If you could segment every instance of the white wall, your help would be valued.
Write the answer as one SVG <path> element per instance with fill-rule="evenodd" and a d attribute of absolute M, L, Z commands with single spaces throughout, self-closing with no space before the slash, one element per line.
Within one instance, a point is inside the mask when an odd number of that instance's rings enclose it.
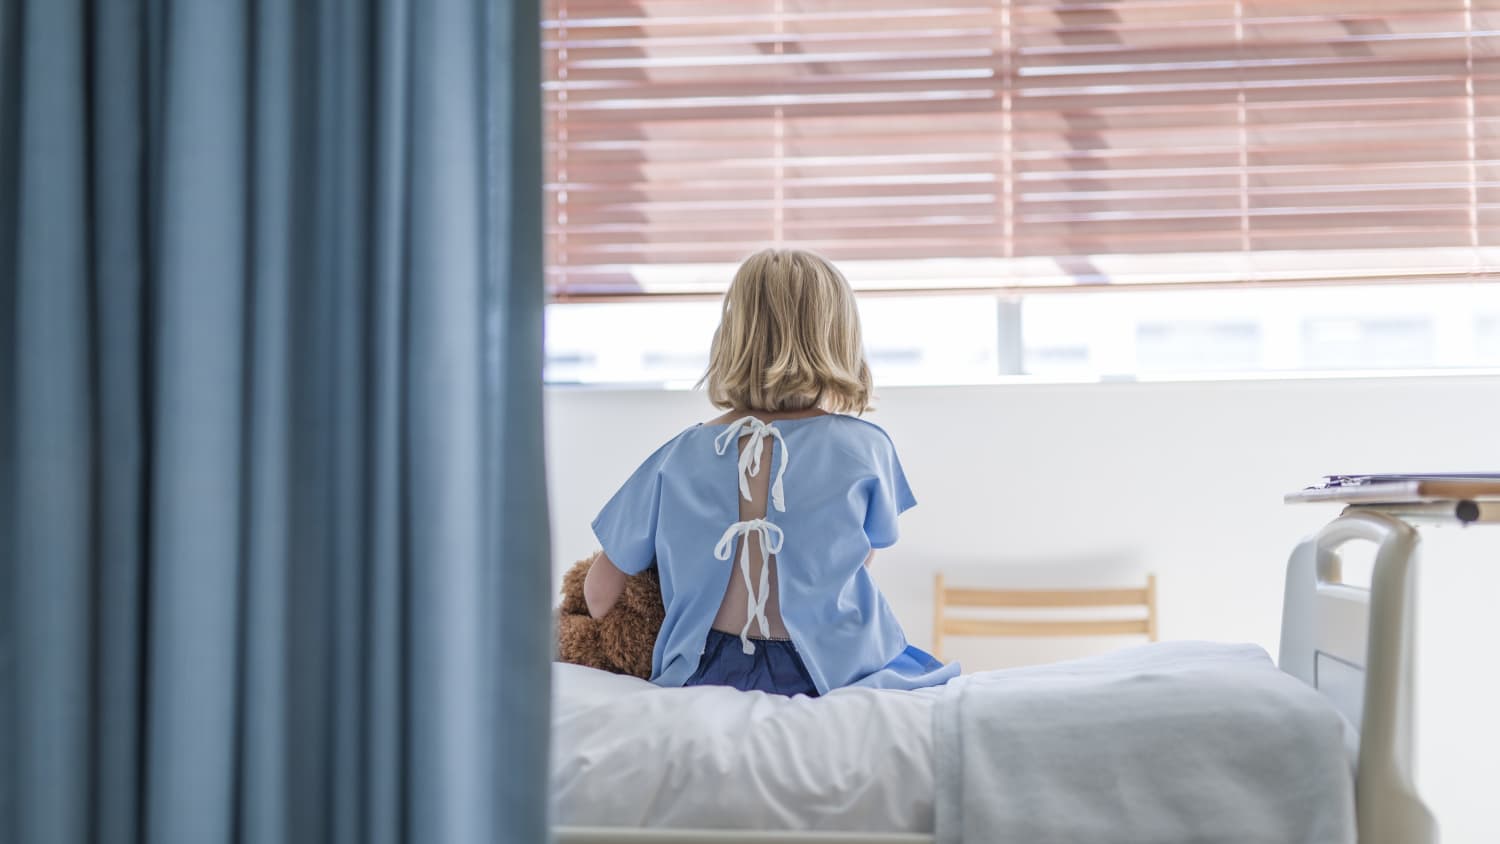
<path fill-rule="evenodd" d="M 1254 641 L 1275 652 L 1283 562 L 1293 542 L 1337 513 L 1336 505 L 1283 506 L 1280 496 L 1327 472 L 1500 469 L 1500 379 L 1416 378 L 1195 383 L 1141 383 L 889 389 L 881 392 L 879 409 L 868 417 L 889 430 L 921 504 L 903 517 L 901 542 L 879 556 L 875 571 L 914 643 L 930 642 L 931 577 L 939 567 L 953 579 L 1053 584 L 1130 582 L 1153 570 L 1159 577 L 1162 637 Z M 587 523 L 616 487 L 660 443 L 691 423 L 717 415 L 699 392 L 552 389 L 547 396 L 549 483 L 556 565 L 587 555 L 595 547 Z"/>
<path fill-rule="evenodd" d="M 930 642 L 932 573 L 941 568 L 951 581 L 1057 586 L 1131 583 L 1150 571 L 1158 574 L 1162 637 L 1257 642 L 1275 655 L 1284 564 L 1294 542 L 1337 514 L 1337 505 L 1282 505 L 1281 496 L 1327 472 L 1500 471 L 1500 378 L 1445 377 L 1193 383 L 1126 383 L 887 389 L 880 392 L 880 409 L 870 415 L 895 441 L 920 504 L 902 518 L 902 541 L 876 559 L 877 578 L 916 645 Z M 1454 719 L 1494 710 L 1494 627 L 1488 624 L 1500 595 L 1500 556 L 1461 569 L 1471 582 L 1457 589 L 1448 567 L 1430 559 L 1422 570 L 1423 594 L 1445 603 L 1423 606 L 1423 782 L 1432 782 L 1447 841 L 1480 840 L 1452 833 L 1483 816 L 1483 797 L 1461 788 L 1481 768 L 1493 776 L 1500 753 L 1495 731 L 1478 734 Z M 548 462 L 556 570 L 594 549 L 588 524 L 596 510 L 649 452 L 687 425 L 718 415 L 699 393 L 554 389 L 547 393 Z M 974 668 L 997 658 L 971 647 L 952 650 Z M 1018 657 L 1066 655 L 1059 646 Z"/>

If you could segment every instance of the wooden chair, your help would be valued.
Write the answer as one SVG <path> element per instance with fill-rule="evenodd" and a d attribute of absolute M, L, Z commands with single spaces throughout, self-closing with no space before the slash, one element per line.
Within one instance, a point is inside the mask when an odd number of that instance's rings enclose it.
<path fill-rule="evenodd" d="M 942 572 L 935 576 L 933 654 L 941 660 L 944 636 L 1023 637 L 1143 635 L 1157 642 L 1157 607 L 1155 574 L 1149 574 L 1144 588 L 1028 590 L 1008 589 L 946 588 Z M 996 609 L 1000 610 L 1067 609 L 1140 606 L 1146 611 L 1143 618 L 1080 618 L 1075 614 L 1065 618 L 1000 619 L 951 616 L 947 611 L 952 607 Z"/>

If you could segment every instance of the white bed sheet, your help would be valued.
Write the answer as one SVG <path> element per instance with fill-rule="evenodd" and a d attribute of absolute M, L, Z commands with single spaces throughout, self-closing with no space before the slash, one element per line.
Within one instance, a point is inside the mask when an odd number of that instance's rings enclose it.
<path fill-rule="evenodd" d="M 934 713 L 944 695 L 960 690 L 954 685 L 912 692 L 845 688 L 816 699 L 747 693 L 721 687 L 661 688 L 639 679 L 561 663 L 553 663 L 552 809 L 554 822 L 564 826 L 782 830 L 933 834 L 936 787 Z M 1155 645 L 1050 667 L 987 673 L 981 680 L 997 692 L 1036 675 L 1068 681 L 1076 671 L 1112 669 L 1129 677 L 1142 653 L 1170 659 L 1180 645 Z M 1024 780 L 1039 774 L 1064 775 L 1075 748 L 1054 740 L 1035 754 Z M 1203 745 L 1218 747 L 1222 725 L 1213 720 L 1247 704 L 1237 698 L 1220 706 L 1210 700 L 1199 705 Z M 1350 729 L 1329 705 L 1327 714 L 1344 729 Z M 1353 773 L 1353 758 L 1340 760 L 1346 776 Z M 1101 740 L 1118 733 L 1117 726 L 1098 732 Z M 1227 646 L 1199 645 L 1213 655 Z M 1323 763 L 1329 753 L 1308 745 Z M 1331 747 L 1346 749 L 1335 732 Z M 1266 671 L 1276 671 L 1257 648 Z M 1057 811 L 1072 812 L 1065 797 Z M 1223 762 L 1233 770 L 1235 753 Z M 1178 745 L 1192 736 L 1175 736 Z"/>
<path fill-rule="evenodd" d="M 934 788 L 932 707 L 941 689 L 912 692 L 844 688 L 817 699 L 740 692 L 722 687 L 660 688 L 642 680 L 557 662 L 553 667 L 552 809 L 555 824 L 582 826 L 646 826 L 672 828 L 775 829 L 932 833 Z"/>
<path fill-rule="evenodd" d="M 1354 772 L 1344 736 L 1349 725 L 1327 699 L 1276 666 L 1256 645 L 1176 641 L 1141 646 L 1068 662 L 969 675 L 951 684 L 935 706 L 937 796 L 935 837 L 938 844 L 1103 842 L 1141 844 L 1201 842 L 1354 844 Z"/>

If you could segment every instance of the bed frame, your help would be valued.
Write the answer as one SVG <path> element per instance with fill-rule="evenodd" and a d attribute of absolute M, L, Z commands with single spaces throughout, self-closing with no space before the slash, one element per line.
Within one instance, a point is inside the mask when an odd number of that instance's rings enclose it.
<path fill-rule="evenodd" d="M 1415 791 L 1413 773 L 1413 724 L 1415 571 L 1419 540 L 1417 531 L 1403 520 L 1373 509 L 1352 508 L 1295 547 L 1287 568 L 1279 667 L 1324 693 L 1359 731 L 1356 801 L 1360 844 L 1436 844 L 1436 821 Z M 1376 544 L 1376 558 L 1368 590 L 1344 582 L 1339 548 L 1356 539 Z"/>
<path fill-rule="evenodd" d="M 1388 513 L 1354 507 L 1296 546 L 1287 566 L 1279 666 L 1326 696 L 1359 731 L 1356 795 L 1359 844 L 1437 844 L 1436 822 L 1413 786 L 1413 656 L 1414 574 L 1419 535 L 1410 525 Z M 933 835 L 559 826 L 554 829 L 557 844 L 674 844 L 709 841 L 725 844 L 933 844 Z M 1344 544 L 1356 540 L 1375 543 L 1377 550 L 1369 589 L 1345 583 L 1338 551 Z"/>

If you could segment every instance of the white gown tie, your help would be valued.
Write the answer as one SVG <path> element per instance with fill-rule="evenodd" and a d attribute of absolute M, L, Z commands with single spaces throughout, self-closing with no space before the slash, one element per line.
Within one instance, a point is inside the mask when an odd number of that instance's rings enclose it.
<path fill-rule="evenodd" d="M 736 522 L 728 527 L 714 548 L 715 557 L 723 562 L 729 560 L 737 538 L 741 544 L 739 565 L 747 590 L 747 619 L 740 635 L 743 652 L 748 655 L 755 654 L 755 648 L 749 639 L 750 624 L 758 622 L 762 639 L 771 637 L 765 610 L 769 594 L 770 557 L 781 550 L 784 540 L 784 533 L 780 527 L 763 518 Z M 749 533 L 760 533 L 760 545 L 763 564 L 760 574 L 758 590 L 751 579 Z"/>
<path fill-rule="evenodd" d="M 748 478 L 759 474 L 763 445 L 767 436 L 779 441 L 782 449 L 781 462 L 770 489 L 771 504 L 780 512 L 786 512 L 783 484 L 783 478 L 789 459 L 789 454 L 784 437 L 778 429 L 752 416 L 747 416 L 731 423 L 714 441 L 716 453 L 721 456 L 743 436 L 749 436 L 750 440 L 739 455 L 738 478 L 741 495 L 748 501 L 752 499 Z M 774 464 L 774 452 L 771 458 Z"/>

